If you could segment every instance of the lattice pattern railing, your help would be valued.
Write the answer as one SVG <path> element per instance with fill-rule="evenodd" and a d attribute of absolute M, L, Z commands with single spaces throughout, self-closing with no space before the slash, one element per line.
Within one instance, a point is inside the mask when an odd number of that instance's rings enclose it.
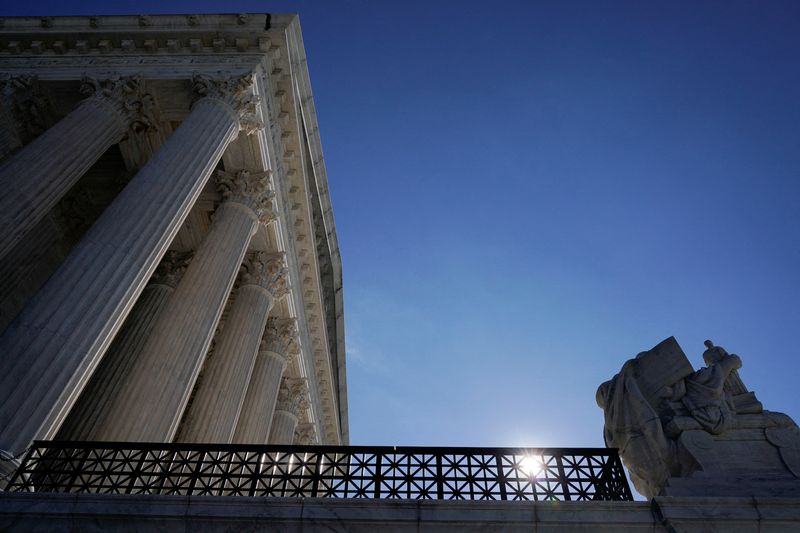
<path fill-rule="evenodd" d="M 152 494 L 399 499 L 484 500 L 631 500 L 632 496 L 616 449 L 553 449 L 481 448 L 278 446 L 36 441 L 6 488 L 10 491 Z"/>

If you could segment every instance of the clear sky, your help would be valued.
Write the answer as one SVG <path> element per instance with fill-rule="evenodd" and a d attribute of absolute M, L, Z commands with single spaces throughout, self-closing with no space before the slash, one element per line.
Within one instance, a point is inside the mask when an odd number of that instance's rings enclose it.
<path fill-rule="evenodd" d="M 700 363 L 706 337 L 743 357 L 742 378 L 768 408 L 800 418 L 800 367 L 796 340 L 800 318 L 800 7 L 797 1 L 470 2 L 466 1 L 171 2 L 61 1 L 5 4 L 3 13 L 40 15 L 196 12 L 299 12 L 305 37 L 344 268 L 351 440 L 355 444 L 499 446 L 602 446 L 602 414 L 593 400 L 597 386 L 615 374 L 627 359 L 674 334 L 696 367 Z"/>

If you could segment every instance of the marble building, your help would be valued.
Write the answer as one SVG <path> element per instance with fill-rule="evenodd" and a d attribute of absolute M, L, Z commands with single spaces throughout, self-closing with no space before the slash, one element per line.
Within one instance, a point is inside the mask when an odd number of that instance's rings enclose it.
<path fill-rule="evenodd" d="M 299 20 L 293 15 L 231 14 L 155 16 L 21 17 L 0 19 L 0 166 L 0 332 L 0 450 L 15 457 L 37 439 L 242 443 L 348 444 L 348 430 L 341 262 Z"/>
<path fill-rule="evenodd" d="M 254 531 L 487 531 L 800 531 L 800 429 L 788 416 L 766 410 L 737 374 L 742 360 L 708 341 L 702 369 L 695 370 L 673 338 L 637 356 L 598 390 L 597 400 L 604 412 L 606 445 L 618 449 L 636 487 L 651 501 L 630 501 L 595 491 L 614 477 L 610 463 L 598 462 L 601 455 L 617 457 L 619 477 L 628 488 L 616 450 L 561 451 L 579 459 L 543 459 L 520 449 L 506 450 L 510 464 L 496 450 L 349 446 L 341 264 L 302 36 L 296 15 L 255 14 L 0 18 L 0 399 L 0 531 Z M 224 464 L 220 450 L 257 449 Z M 203 449 L 204 453 L 165 454 L 163 448 Z M 317 444 L 341 446 L 239 446 L 235 444 Z M 64 461 L 49 452 L 60 446 L 72 454 Z M 276 492 L 266 479 L 289 489 Z M 134 457 L 133 445 L 149 450 Z"/>

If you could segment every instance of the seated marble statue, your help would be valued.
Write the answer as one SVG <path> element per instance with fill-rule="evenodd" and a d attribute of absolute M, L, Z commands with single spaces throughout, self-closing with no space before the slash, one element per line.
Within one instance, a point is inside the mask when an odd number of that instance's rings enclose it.
<path fill-rule="evenodd" d="M 711 495 L 715 492 L 742 495 L 800 495 L 800 431 L 789 416 L 764 410 L 753 393 L 747 390 L 737 372 L 742 366 L 741 358 L 706 340 L 703 358 L 707 366 L 695 371 L 674 338 L 670 337 L 652 349 L 626 362 L 616 376 L 599 387 L 596 398 L 605 415 L 604 438 L 607 446 L 617 448 L 638 491 L 646 496 L 667 495 Z"/>

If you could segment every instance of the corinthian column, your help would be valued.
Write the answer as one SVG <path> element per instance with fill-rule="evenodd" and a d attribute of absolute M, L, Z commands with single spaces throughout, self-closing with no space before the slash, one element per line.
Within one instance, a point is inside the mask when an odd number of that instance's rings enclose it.
<path fill-rule="evenodd" d="M 218 182 L 224 199 L 214 216 L 209 233 L 195 253 L 191 263 L 168 303 L 135 363 L 129 370 L 116 395 L 109 419 L 97 436 L 104 440 L 147 441 L 164 442 L 173 439 L 212 340 L 221 315 L 250 241 L 260 223 L 266 223 L 274 218 L 272 194 L 265 174 L 253 174 L 243 171 L 235 175 L 221 173 Z"/>
<path fill-rule="evenodd" d="M 312 445 L 317 444 L 317 433 L 315 424 L 311 423 L 302 423 L 297 426 L 294 433 L 294 439 L 293 444 L 304 445 Z"/>
<path fill-rule="evenodd" d="M 46 215 L 58 201 L 108 148 L 121 140 L 130 125 L 141 127 L 149 120 L 145 113 L 151 98 L 140 94 L 140 80 L 134 77 L 118 78 L 103 80 L 84 78 L 80 91 L 91 96 L 80 103 L 76 109 L 10 158 L 0 169 L 0 224 L 5 230 L 0 236 L 0 258 L 4 257 L 18 241 Z"/>
<path fill-rule="evenodd" d="M 297 323 L 295 319 L 282 319 L 270 318 L 265 329 L 251 377 L 246 389 L 246 393 L 233 438 L 233 443 L 266 444 L 269 434 L 282 377 L 290 357 L 298 351 Z"/>
<path fill-rule="evenodd" d="M 269 254 L 262 252 L 254 252 L 245 260 L 240 277 L 240 284 L 221 332 L 216 336 L 214 353 L 206 360 L 196 386 L 192 401 L 187 410 L 177 441 L 184 442 L 199 442 L 230 443 L 242 405 L 270 310 L 275 299 L 285 296 L 287 289 L 286 277 L 287 271 L 284 254 Z"/>
<path fill-rule="evenodd" d="M 268 444 L 293 444 L 294 436 L 301 412 L 309 407 L 307 380 L 300 378 L 292 378 L 284 377 L 282 380 L 270 431 Z"/>
<path fill-rule="evenodd" d="M 234 80 L 213 81 L 202 77 L 195 77 L 195 90 L 202 97 L 195 102 L 189 115 L 110 205 L 37 294 L 0 337 L 0 448 L 18 454 L 35 438 L 52 438 L 87 381 L 186 217 L 227 146 L 245 125 L 250 129 L 252 77 L 248 75 Z M 224 209 L 242 213 L 251 221 L 246 209 L 233 206 Z"/>
<path fill-rule="evenodd" d="M 98 440 L 109 414 L 117 389 L 127 376 L 139 355 L 166 303 L 186 269 L 191 254 L 169 251 L 164 257 L 105 355 L 56 435 L 59 440 Z"/>
<path fill-rule="evenodd" d="M 53 105 L 41 89 L 36 75 L 0 75 L 0 92 L 2 92 L 4 108 L 0 113 L 0 159 L 6 156 L 43 132 L 52 124 Z"/>

